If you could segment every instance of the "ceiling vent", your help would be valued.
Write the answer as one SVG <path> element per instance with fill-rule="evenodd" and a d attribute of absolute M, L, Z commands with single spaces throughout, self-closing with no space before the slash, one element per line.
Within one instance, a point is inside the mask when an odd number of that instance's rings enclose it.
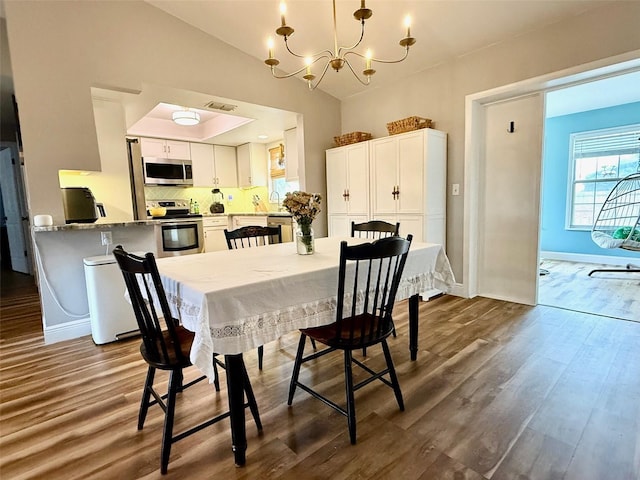
<path fill-rule="evenodd" d="M 237 107 L 237 105 L 227 104 L 219 102 L 213 101 L 206 104 L 205 107 L 211 109 L 226 111 L 227 112 L 235 110 Z"/>

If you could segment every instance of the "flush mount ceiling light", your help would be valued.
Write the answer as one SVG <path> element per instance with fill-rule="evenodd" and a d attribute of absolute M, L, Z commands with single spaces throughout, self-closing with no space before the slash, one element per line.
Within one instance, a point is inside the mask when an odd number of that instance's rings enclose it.
<path fill-rule="evenodd" d="M 277 75 L 274 68 L 281 62 L 273 56 L 273 39 L 268 40 L 269 58 L 264 61 L 270 68 L 273 76 L 279 79 L 288 78 L 305 72 L 302 78 L 306 80 L 310 90 L 314 90 L 323 79 L 329 67 L 338 72 L 346 65 L 359 82 L 365 85 L 369 84 L 371 76 L 376 72 L 372 67 L 372 63 L 398 63 L 403 61 L 407 58 L 410 46 L 416 43 L 416 39 L 410 36 L 410 25 L 411 21 L 409 16 L 405 17 L 406 36 L 399 41 L 399 45 L 405 49 L 404 57 L 396 60 L 385 60 L 373 58 L 370 49 L 364 55 L 354 50 L 363 42 L 365 30 L 365 21 L 371 17 L 373 12 L 365 6 L 365 0 L 361 0 L 361 7 L 353 13 L 354 19 L 361 23 L 361 30 L 360 37 L 353 46 L 338 46 L 336 12 L 336 2 L 333 0 L 333 22 L 334 50 L 325 50 L 309 56 L 299 55 L 291 50 L 288 43 L 288 38 L 294 33 L 294 29 L 286 24 L 285 18 L 286 6 L 284 1 L 280 2 L 281 26 L 276 29 L 276 34 L 283 37 L 286 50 L 292 55 L 301 59 L 305 59 L 305 66 L 294 72 L 283 75 Z M 348 59 L 349 55 L 360 57 L 364 62 L 364 68 L 362 72 L 363 79 L 354 69 Z M 312 66 L 320 61 L 325 62 L 322 72 L 318 80 L 314 83 L 316 77 L 312 72 Z"/>
<path fill-rule="evenodd" d="M 200 116 L 197 112 L 189 110 L 181 110 L 173 112 L 172 117 L 173 120 L 176 124 L 184 126 L 191 126 L 196 125 L 200 123 Z"/>

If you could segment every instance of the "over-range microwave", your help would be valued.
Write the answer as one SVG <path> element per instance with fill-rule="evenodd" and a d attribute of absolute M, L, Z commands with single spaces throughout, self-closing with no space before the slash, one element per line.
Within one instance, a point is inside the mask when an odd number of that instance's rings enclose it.
<path fill-rule="evenodd" d="M 193 186 L 192 165 L 191 160 L 182 160 L 148 157 L 143 157 L 143 167 L 144 181 L 145 185 L 185 186 Z"/>

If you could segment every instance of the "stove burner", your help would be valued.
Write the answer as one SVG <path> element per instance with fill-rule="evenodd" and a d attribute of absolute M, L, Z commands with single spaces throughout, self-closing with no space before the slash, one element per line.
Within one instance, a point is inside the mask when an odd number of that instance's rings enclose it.
<path fill-rule="evenodd" d="M 185 200 L 154 200 L 146 202 L 147 213 L 148 217 L 156 220 L 188 218 L 201 218 L 202 214 L 191 214 L 189 208 L 189 202 Z M 155 207 L 165 207 L 167 212 L 164 217 L 152 217 L 150 214 L 149 209 Z"/>

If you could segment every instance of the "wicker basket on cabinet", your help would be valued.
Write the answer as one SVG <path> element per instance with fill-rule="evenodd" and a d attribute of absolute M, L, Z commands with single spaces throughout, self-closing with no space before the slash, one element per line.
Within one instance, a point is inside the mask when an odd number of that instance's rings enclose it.
<path fill-rule="evenodd" d="M 343 146 L 370 140 L 372 137 L 371 133 L 355 131 L 357 132 L 352 132 L 339 136 L 335 136 L 334 139 L 336 146 Z"/>
<path fill-rule="evenodd" d="M 387 123 L 387 129 L 390 135 L 402 133 L 416 130 L 424 128 L 433 128 L 433 123 L 431 119 L 416 116 L 412 116 L 403 119 Z"/>

